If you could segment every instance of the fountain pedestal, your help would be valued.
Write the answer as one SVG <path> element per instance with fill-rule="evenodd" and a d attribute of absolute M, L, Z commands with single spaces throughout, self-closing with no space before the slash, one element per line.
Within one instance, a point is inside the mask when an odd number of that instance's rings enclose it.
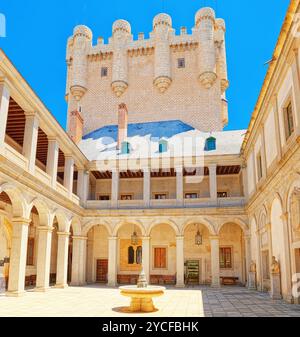
<path fill-rule="evenodd" d="M 121 295 L 131 298 L 131 301 L 129 311 L 134 312 L 152 312 L 156 310 L 153 303 L 153 298 L 161 296 L 164 294 L 165 288 L 158 286 L 148 286 L 146 280 L 144 272 L 142 271 L 139 277 L 137 286 L 124 286 L 120 287 Z"/>

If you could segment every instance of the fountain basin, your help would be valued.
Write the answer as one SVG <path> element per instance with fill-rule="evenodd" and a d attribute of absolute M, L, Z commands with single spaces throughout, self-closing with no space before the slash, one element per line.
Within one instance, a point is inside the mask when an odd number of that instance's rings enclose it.
<path fill-rule="evenodd" d="M 136 286 L 120 286 L 121 295 L 131 298 L 131 301 L 129 310 L 132 312 L 153 312 L 157 310 L 153 304 L 153 298 L 163 296 L 166 289 L 164 287 L 156 286 L 148 286 L 144 288 L 139 288 Z"/>

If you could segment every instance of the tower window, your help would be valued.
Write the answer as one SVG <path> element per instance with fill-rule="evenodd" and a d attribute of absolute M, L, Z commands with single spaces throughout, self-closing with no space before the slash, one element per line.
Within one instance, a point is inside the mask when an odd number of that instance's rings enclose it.
<path fill-rule="evenodd" d="M 107 77 L 108 73 L 108 68 L 106 67 L 102 67 L 101 70 L 101 77 Z"/>
<path fill-rule="evenodd" d="M 178 61 L 178 68 L 185 68 L 185 58 L 179 58 Z"/>
<path fill-rule="evenodd" d="M 212 151 L 216 150 L 216 138 L 212 137 L 208 137 L 210 138 L 206 139 L 205 147 L 205 151 Z"/>

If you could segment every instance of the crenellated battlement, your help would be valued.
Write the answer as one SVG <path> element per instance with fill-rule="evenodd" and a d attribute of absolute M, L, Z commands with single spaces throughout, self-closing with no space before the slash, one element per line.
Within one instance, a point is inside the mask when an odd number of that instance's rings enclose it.
<path fill-rule="evenodd" d="M 107 44 L 101 36 L 93 46 L 93 37 L 92 31 L 87 26 L 77 26 L 67 43 L 67 53 L 68 73 L 66 95 L 69 102 L 69 111 L 73 111 L 80 104 L 85 121 L 86 131 L 90 131 L 93 123 L 89 126 L 90 119 L 98 119 L 97 126 L 101 126 L 98 116 L 92 115 L 91 100 L 97 101 L 94 87 L 99 80 L 92 72 L 91 68 L 99 68 L 95 71 L 102 72 L 102 83 L 97 86 L 102 89 L 96 94 L 105 96 L 112 95 L 107 106 L 99 103 L 100 109 L 93 111 L 95 115 L 100 113 L 105 122 L 114 122 L 115 118 L 106 118 L 108 113 L 112 113 L 112 102 L 117 106 L 119 98 L 126 99 L 130 109 L 130 100 L 139 100 L 139 89 L 143 90 L 142 95 L 147 91 L 146 97 L 141 98 L 146 102 L 151 95 L 157 96 L 154 101 L 163 104 L 162 111 L 169 107 L 167 100 L 175 100 L 174 95 L 180 96 L 178 89 L 180 78 L 184 72 L 191 72 L 187 75 L 195 85 L 188 99 L 188 92 L 186 92 L 179 109 L 186 109 L 187 105 L 184 100 L 191 102 L 197 90 L 200 96 L 209 97 L 215 102 L 207 102 L 207 98 L 200 99 L 203 103 L 193 108 L 194 115 L 198 109 L 199 117 L 203 111 L 214 120 L 208 125 L 204 122 L 200 122 L 195 116 L 186 118 L 189 123 L 193 122 L 195 126 L 204 130 L 221 130 L 227 122 L 227 102 L 224 110 L 225 91 L 228 87 L 225 41 L 225 23 L 223 19 L 216 19 L 214 10 L 210 8 L 202 8 L 195 15 L 195 24 L 190 33 L 183 26 L 178 33 L 172 26 L 172 19 L 168 14 L 160 13 L 153 18 L 153 29 L 146 39 L 143 32 L 133 37 L 130 23 L 125 20 L 118 20 L 113 23 L 112 30 L 112 36 L 108 38 Z M 142 116 L 143 110 L 142 104 L 138 104 L 136 113 Z M 142 56 L 141 62 L 131 60 Z M 156 119 L 154 110 L 151 119 Z M 212 91 L 212 95 L 207 94 L 208 89 Z M 138 121 L 135 117 L 131 114 L 133 121 Z M 143 83 L 136 87 L 139 80 Z M 173 112 L 175 119 L 179 115 Z M 145 116 L 146 121 L 151 116 Z M 181 69 L 179 74 L 176 68 Z M 106 88 L 102 88 L 105 82 Z M 181 85 L 187 85 L 183 81 Z"/>

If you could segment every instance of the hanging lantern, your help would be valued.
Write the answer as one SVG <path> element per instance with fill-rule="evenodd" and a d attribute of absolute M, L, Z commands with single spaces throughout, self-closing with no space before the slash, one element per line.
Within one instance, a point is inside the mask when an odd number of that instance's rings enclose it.
<path fill-rule="evenodd" d="M 135 246 L 138 244 L 138 236 L 136 231 L 134 230 L 133 234 L 131 236 L 131 244 Z"/>
<path fill-rule="evenodd" d="M 201 246 L 202 244 L 202 236 L 199 230 L 198 228 L 198 230 L 195 237 L 195 243 L 197 246 Z"/>

